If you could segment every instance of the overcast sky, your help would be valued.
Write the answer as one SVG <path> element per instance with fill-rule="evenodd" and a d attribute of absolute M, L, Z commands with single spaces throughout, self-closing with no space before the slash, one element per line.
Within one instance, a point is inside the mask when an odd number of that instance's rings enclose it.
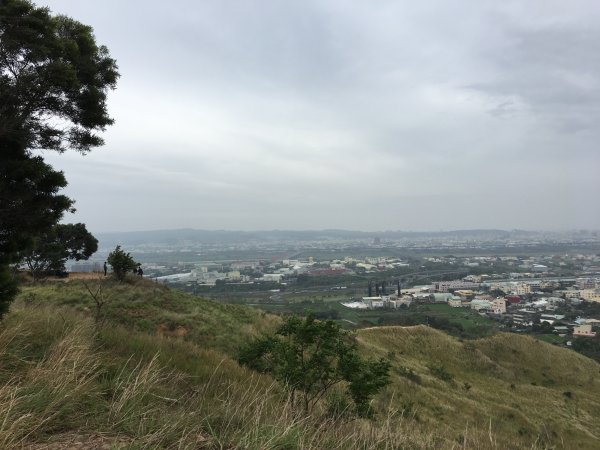
<path fill-rule="evenodd" d="M 66 14 L 93 27 L 98 43 L 106 45 L 118 63 L 121 75 L 117 89 L 109 94 L 109 110 L 116 122 L 104 135 L 107 144 L 84 157 L 76 153 L 45 154 L 50 163 L 65 172 L 78 212 L 65 218 L 68 222 L 83 221 L 92 232 L 181 228 L 250 230 L 269 229 L 441 230 L 475 228 L 571 229 L 600 227 L 600 2 L 594 0 L 331 1 L 327 0 L 193 1 L 54 0 L 44 2 L 55 13 Z"/>

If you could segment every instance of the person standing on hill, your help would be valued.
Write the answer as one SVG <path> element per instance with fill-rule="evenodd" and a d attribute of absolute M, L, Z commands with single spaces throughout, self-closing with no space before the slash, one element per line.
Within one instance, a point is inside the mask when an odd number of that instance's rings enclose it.
<path fill-rule="evenodd" d="M 106 260 L 103 265 L 104 275 L 105 276 L 107 276 L 107 265 Z"/>

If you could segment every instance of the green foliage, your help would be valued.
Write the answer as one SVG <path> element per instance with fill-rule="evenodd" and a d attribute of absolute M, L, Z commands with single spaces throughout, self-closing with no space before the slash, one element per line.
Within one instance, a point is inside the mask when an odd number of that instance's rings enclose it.
<path fill-rule="evenodd" d="M 88 258 L 97 251 L 98 245 L 97 239 L 86 229 L 85 225 L 81 223 L 75 224 L 61 224 L 56 226 L 55 229 L 59 240 L 64 246 L 67 252 L 67 257 L 77 261 L 90 259 Z"/>
<path fill-rule="evenodd" d="M 356 406 L 356 412 L 359 417 L 370 417 L 374 414 L 370 404 L 370 399 L 389 383 L 389 376 L 390 362 L 384 358 L 372 361 L 365 360 L 359 357 L 358 353 L 352 353 L 349 357 L 347 362 L 342 366 L 342 370 L 345 375 L 345 379 L 349 381 L 348 390 Z"/>
<path fill-rule="evenodd" d="M 0 448 L 72 448 L 185 449 L 243 448 L 248 449 L 284 449 L 433 448 L 430 433 L 414 429 L 413 424 L 395 423 L 391 426 L 373 421 L 324 419 L 321 415 L 301 417 L 290 406 L 286 396 L 270 378 L 242 368 L 227 356 L 201 345 L 178 339 L 166 339 L 109 325 L 97 331 L 89 319 L 69 308 L 39 305 L 25 306 L 18 301 L 0 329 L 0 428 Z M 132 287 L 121 283 L 119 288 Z M 64 288 L 72 283 L 60 283 Z"/>
<path fill-rule="evenodd" d="M 56 171 L 39 157 L 33 157 L 25 153 L 21 143 L 11 141 L 0 136 L 0 193 L 0 280 L 0 316 L 6 311 L 16 292 L 16 284 L 10 275 L 9 265 L 19 260 L 19 253 L 31 247 L 35 236 L 49 229 L 62 217 L 63 213 L 71 208 L 73 202 L 64 195 L 59 195 L 58 191 L 67 184 L 62 172 Z M 0 112 L 0 127 L 2 121 Z"/>
<path fill-rule="evenodd" d="M 48 283 L 25 286 L 18 298 L 28 302 L 32 302 L 55 307 L 68 306 L 75 309 L 88 312 L 93 316 L 97 304 L 87 287 L 96 295 L 97 290 L 100 301 L 106 301 L 101 310 L 101 320 L 106 324 L 115 323 L 133 330 L 154 333 L 164 325 L 171 330 L 180 326 L 188 331 L 186 339 L 200 343 L 205 347 L 216 349 L 229 355 L 236 355 L 238 347 L 262 333 L 272 332 L 280 322 L 278 317 L 264 314 L 253 308 L 225 304 L 173 290 L 147 279 L 132 276 L 127 283 L 119 282 L 116 278 L 99 276 L 96 280 L 81 280 L 73 279 L 68 283 Z"/>
<path fill-rule="evenodd" d="M 117 66 L 105 47 L 96 45 L 91 28 L 67 17 L 50 15 L 48 8 L 39 8 L 26 0 L 3 0 L 0 4 L 0 160 L 0 272 L 7 273 L 8 265 L 19 260 L 19 253 L 31 248 L 34 238 L 49 231 L 61 218 L 66 211 L 72 211 L 73 200 L 57 192 L 67 184 L 63 173 L 55 170 L 40 157 L 32 154 L 33 149 L 55 150 L 61 152 L 71 149 L 84 153 L 103 142 L 97 133 L 113 122 L 106 110 L 106 92 L 114 88 L 118 77 Z M 0 311 L 6 310 L 14 295 L 14 288 L 4 289 L 0 290 Z"/>
<path fill-rule="evenodd" d="M 0 320 L 7 311 L 8 311 L 11 299 L 15 297 L 18 291 L 17 284 L 8 266 L 0 264 Z"/>
<path fill-rule="evenodd" d="M 389 382 L 388 374 L 390 363 L 383 358 L 377 361 L 365 360 L 359 356 L 355 340 L 332 321 L 317 321 L 310 315 L 303 320 L 296 316 L 289 317 L 276 331 L 274 335 L 257 339 L 241 349 L 237 360 L 242 364 L 263 373 L 269 373 L 286 387 L 293 405 L 300 403 L 307 414 L 315 405 L 334 386 L 343 381 L 347 383 L 347 392 L 354 401 L 356 414 L 364 417 L 370 415 L 370 399 Z"/>
<path fill-rule="evenodd" d="M 127 273 L 131 271 L 138 265 L 130 255 L 130 253 L 125 253 L 118 244 L 115 249 L 108 255 L 107 261 L 112 267 L 113 272 L 116 277 L 119 281 L 123 281 Z"/>
<path fill-rule="evenodd" d="M 326 397 L 325 408 L 327 416 L 337 420 L 350 418 L 352 416 L 353 406 L 348 396 L 340 390 L 334 390 Z"/>
<path fill-rule="evenodd" d="M 448 371 L 443 365 L 438 365 L 432 364 L 428 366 L 428 367 L 431 373 L 436 377 L 443 381 L 450 382 L 452 382 L 454 378 L 454 375 L 449 372 Z"/>
<path fill-rule="evenodd" d="M 63 213 L 71 208 L 73 203 L 70 199 L 62 195 L 58 195 L 58 191 L 67 185 L 64 175 L 45 163 L 41 157 L 32 157 L 25 155 L 20 144 L 4 145 L 0 136 L 0 146 L 3 150 L 0 154 L 0 253 L 3 257 L 1 262 L 14 262 L 17 253 L 29 247 L 34 236 L 46 231 L 51 227 L 62 217 Z"/>
<path fill-rule="evenodd" d="M 572 340 L 572 348 L 576 351 L 580 353 L 596 360 L 596 361 L 600 361 L 600 336 L 589 338 L 591 337 L 577 337 Z"/>
<path fill-rule="evenodd" d="M 115 88 L 118 75 L 116 63 L 110 56 L 106 47 L 97 45 L 91 27 L 64 16 L 51 16 L 47 8 L 39 8 L 25 0 L 5 0 L 0 5 L 0 35 L 2 39 L 0 50 L 0 95 L 2 102 L 0 109 L 0 137 L 16 136 L 26 149 L 39 148 L 61 151 L 73 149 L 84 153 L 104 142 L 96 133 L 114 122 L 107 114 L 106 101 L 107 90 Z"/>
<path fill-rule="evenodd" d="M 86 229 L 85 225 L 81 223 L 75 224 L 59 224 L 54 226 L 47 232 L 35 238 L 31 249 L 23 253 L 23 260 L 27 265 L 34 279 L 41 273 L 49 271 L 60 271 L 64 270 L 64 266 L 67 259 L 80 260 L 86 260 L 97 250 L 98 242 L 96 238 Z"/>

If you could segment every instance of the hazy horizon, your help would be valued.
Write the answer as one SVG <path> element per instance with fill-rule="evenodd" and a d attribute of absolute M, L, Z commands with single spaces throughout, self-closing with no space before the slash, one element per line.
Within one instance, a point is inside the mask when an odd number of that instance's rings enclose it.
<path fill-rule="evenodd" d="M 454 233 L 481 232 L 514 232 L 537 233 L 566 233 L 589 232 L 591 233 L 600 232 L 600 229 L 587 229 L 583 228 L 573 229 L 558 229 L 552 230 L 511 228 L 513 229 L 489 228 L 449 229 L 387 229 L 371 230 L 332 228 L 310 229 L 275 228 L 255 229 L 209 229 L 185 227 L 175 228 L 148 229 L 126 230 L 115 230 L 111 231 L 99 230 L 93 230 L 99 234 L 141 233 L 166 232 L 189 231 L 213 233 L 223 232 L 228 233 L 266 233 L 273 232 L 308 233 L 331 232 L 360 233 L 370 234 L 381 233 Z"/>
<path fill-rule="evenodd" d="M 68 222 L 85 222 L 90 230 L 104 232 L 184 228 L 246 230 L 283 229 L 437 230 L 485 229 L 567 230 L 600 228 L 599 182 L 600 98 L 600 3 L 592 0 L 529 2 L 351 2 L 332 0 L 300 2 L 263 1 L 83 2 L 72 0 L 38 0 L 38 4 L 92 26 L 98 43 L 107 46 L 122 73 L 116 91 L 109 93 L 109 112 L 116 122 L 104 135 L 107 144 L 84 157 L 71 151 L 61 155 L 44 151 L 46 161 L 65 172 L 69 185 L 65 192 L 76 200 L 77 213 L 64 218 Z"/>

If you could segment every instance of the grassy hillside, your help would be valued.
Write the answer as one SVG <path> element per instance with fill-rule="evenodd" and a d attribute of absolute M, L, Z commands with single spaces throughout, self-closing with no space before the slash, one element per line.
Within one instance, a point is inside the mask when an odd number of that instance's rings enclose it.
<path fill-rule="evenodd" d="M 122 284 L 111 279 L 81 280 L 65 282 L 50 282 L 26 287 L 19 297 L 26 302 L 34 304 L 50 304 L 62 306 L 70 306 L 76 310 L 93 316 L 95 312 L 95 304 L 92 296 L 88 291 L 88 287 L 94 294 L 102 286 L 100 295 L 105 302 L 102 312 L 102 319 L 112 323 L 120 324 L 128 329 L 152 334 L 175 335 L 182 335 L 188 340 L 210 348 L 231 354 L 247 339 L 272 329 L 278 318 L 255 309 L 232 305 L 227 305 L 193 296 L 144 279 L 134 278 Z"/>
<path fill-rule="evenodd" d="M 457 442 L 465 442 L 465 430 L 471 429 L 481 442 L 506 448 L 536 445 L 542 448 L 597 448 L 600 444 L 600 365 L 574 352 L 553 346 L 526 336 L 511 334 L 500 334 L 480 340 L 462 342 L 439 331 L 423 326 L 406 328 L 390 327 L 361 330 L 358 337 L 370 354 L 388 354 L 394 362 L 393 378 L 394 403 L 411 414 L 416 420 L 433 424 L 446 436 L 454 436 Z"/>
<path fill-rule="evenodd" d="M 257 375 L 237 365 L 232 358 L 239 343 L 273 328 L 280 319 L 250 308 L 219 304 L 166 289 L 141 279 L 131 284 L 107 283 L 103 290 L 105 324 L 95 324 L 93 299 L 82 282 L 52 283 L 26 287 L 0 327 L 0 448 L 91 448 L 109 444 L 117 448 L 276 448 L 281 449 L 366 448 L 598 448 L 600 432 L 600 365 L 578 354 L 525 337 L 502 334 L 483 340 L 463 342 L 428 327 L 364 329 L 357 333 L 362 351 L 370 355 L 386 355 L 393 361 L 392 383 L 376 400 L 377 420 L 334 421 L 326 413 L 326 401 L 307 418 L 290 409 L 279 386 L 266 376 Z"/>

